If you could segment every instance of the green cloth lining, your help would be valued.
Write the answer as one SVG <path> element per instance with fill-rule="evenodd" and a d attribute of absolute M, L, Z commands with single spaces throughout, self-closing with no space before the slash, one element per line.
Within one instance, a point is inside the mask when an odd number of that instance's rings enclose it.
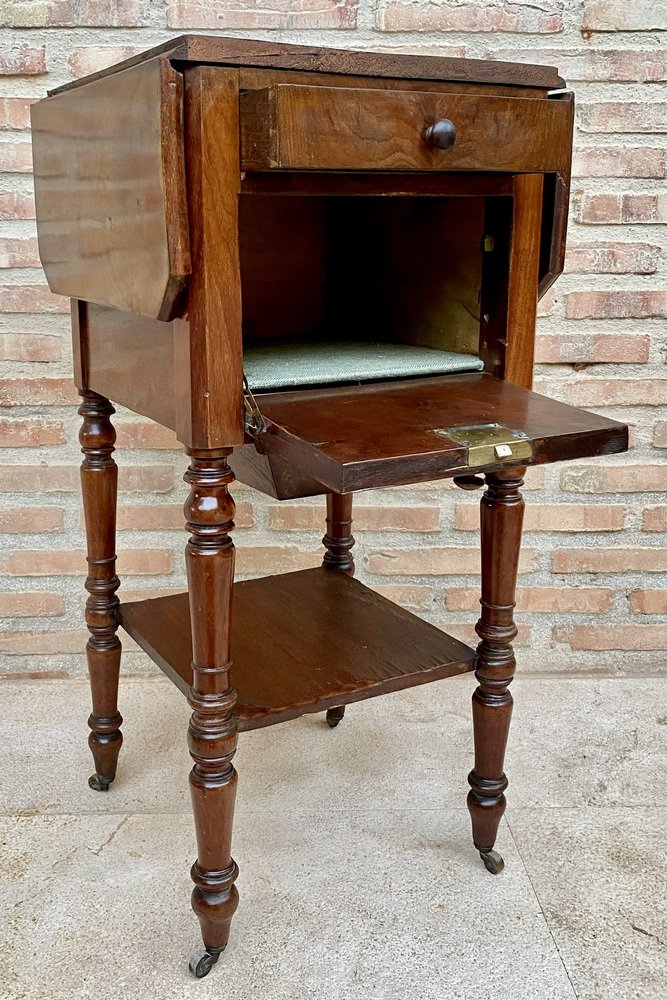
<path fill-rule="evenodd" d="M 247 348 L 244 352 L 244 370 L 251 390 L 257 392 L 301 386 L 365 381 L 481 371 L 484 364 L 477 356 L 400 343 L 338 342 L 283 342 Z"/>

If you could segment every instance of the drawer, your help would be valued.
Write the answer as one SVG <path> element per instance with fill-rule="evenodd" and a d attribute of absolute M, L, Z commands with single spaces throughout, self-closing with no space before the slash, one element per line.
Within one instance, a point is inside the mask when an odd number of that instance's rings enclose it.
<path fill-rule="evenodd" d="M 481 95 L 303 86 L 278 84 L 262 89 L 240 93 L 241 139 L 241 166 L 244 171 L 293 170 L 370 170 L 546 172 L 567 172 L 570 157 L 573 102 L 542 99 L 497 97 Z"/>

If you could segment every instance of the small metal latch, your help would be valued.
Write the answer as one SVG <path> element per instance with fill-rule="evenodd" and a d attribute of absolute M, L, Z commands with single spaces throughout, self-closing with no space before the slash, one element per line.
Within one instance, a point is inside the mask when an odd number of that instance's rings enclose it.
<path fill-rule="evenodd" d="M 517 463 L 531 458 L 533 451 L 531 442 L 524 433 L 495 424 L 439 429 L 435 432 L 447 437 L 458 443 L 468 447 L 467 463 L 469 468 L 479 468 L 504 463 Z"/>
<path fill-rule="evenodd" d="M 264 429 L 264 421 L 261 412 L 249 386 L 248 380 L 244 372 L 243 376 L 244 396 L 244 428 L 246 432 L 252 436 L 256 434 L 261 433 Z"/>

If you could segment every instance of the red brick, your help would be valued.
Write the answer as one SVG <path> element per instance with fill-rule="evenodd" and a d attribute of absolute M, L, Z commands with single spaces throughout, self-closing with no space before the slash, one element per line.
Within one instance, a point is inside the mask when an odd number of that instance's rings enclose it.
<path fill-rule="evenodd" d="M 376 531 L 389 530 L 413 532 L 422 532 L 437 531 L 439 527 L 440 512 L 438 507 L 421 507 L 417 506 L 403 507 L 391 505 L 374 507 L 358 504 L 353 511 L 353 530 L 369 530 Z M 269 527 L 275 530 L 311 530 L 324 531 L 325 523 L 325 511 L 322 504 L 316 505 L 281 505 L 268 508 Z"/>
<path fill-rule="evenodd" d="M 553 33 L 562 31 L 562 3 L 555 2 L 542 11 L 534 4 L 519 2 L 497 5 L 461 2 L 456 4 L 436 2 L 425 4 L 410 3 L 403 0 L 383 0 L 378 8 L 377 27 L 383 31 L 474 32 L 506 32 Z"/>
<path fill-rule="evenodd" d="M 35 204 L 33 195 L 21 192 L 13 191 L 0 193 L 0 221 L 27 220 L 31 220 L 35 219 Z"/>
<path fill-rule="evenodd" d="M 475 648 L 479 640 L 475 632 L 473 622 L 433 622 L 436 626 L 449 635 L 470 646 Z M 518 623 L 518 633 L 516 637 L 512 642 L 513 647 L 525 647 L 529 644 L 531 632 L 530 628 L 522 623 Z"/>
<path fill-rule="evenodd" d="M 127 504 L 119 506 L 117 526 L 119 530 L 174 530 L 185 531 L 185 519 L 181 505 L 177 503 L 168 504 Z M 251 527 L 253 523 L 252 510 L 252 504 L 248 502 L 237 502 L 234 520 L 236 528 Z"/>
<path fill-rule="evenodd" d="M 182 450 L 182 446 L 173 431 L 154 422 L 119 422 L 116 426 L 118 447 L 133 449 L 149 449 Z"/>
<path fill-rule="evenodd" d="M 566 308 L 566 317 L 570 319 L 599 318 L 624 318 L 667 317 L 667 291 L 643 291 L 625 290 L 623 291 L 598 291 L 572 292 L 565 296 Z"/>
<path fill-rule="evenodd" d="M 78 492 L 80 488 L 79 466 L 9 465 L 0 468 L 0 493 Z M 173 469 L 168 466 L 148 466 L 126 467 L 121 466 L 119 470 L 119 489 L 123 492 L 169 492 L 173 487 Z"/>
<path fill-rule="evenodd" d="M 558 387 L 558 393 L 553 388 L 550 393 L 574 405 L 598 407 L 613 406 L 663 406 L 667 398 L 667 379 L 606 379 L 594 377 L 583 377 Z"/>
<path fill-rule="evenodd" d="M 0 129 L 9 129 L 20 130 L 28 128 L 30 124 L 30 106 L 39 98 L 21 97 L 0 97 Z"/>
<path fill-rule="evenodd" d="M 629 607 L 632 614 L 653 615 L 662 615 L 667 614 L 667 589 L 657 590 L 636 589 L 629 594 Z"/>
<path fill-rule="evenodd" d="M 523 491 L 536 491 L 544 489 L 545 481 L 545 471 L 544 467 L 529 467 L 525 472 Z"/>
<path fill-rule="evenodd" d="M 545 317 L 553 314 L 555 307 L 555 292 L 552 286 L 538 302 L 537 309 L 537 317 Z"/>
<path fill-rule="evenodd" d="M 24 379 L 0 379 L 0 406 L 8 407 L 30 405 L 72 405 L 81 401 L 71 378 L 40 378 Z"/>
<path fill-rule="evenodd" d="M 76 653 L 84 653 L 88 635 L 86 631 L 64 630 L 55 631 L 51 629 L 47 631 L 23 631 L 3 634 L 0 638 L 0 651 L 5 655 L 25 655 L 29 656 L 46 655 L 62 655 Z"/>
<path fill-rule="evenodd" d="M 560 478 L 561 487 L 564 491 L 579 493 L 632 493 L 659 492 L 667 489 L 667 464 L 663 465 L 630 464 L 626 462 L 623 466 L 586 466 L 578 465 L 563 469 Z"/>
<path fill-rule="evenodd" d="M 663 651 L 667 646 L 667 626 L 653 625 L 609 625 L 595 626 L 580 625 L 569 628 L 565 626 L 555 626 L 553 630 L 554 639 L 559 642 L 565 642 L 574 650 L 654 650 Z"/>
<path fill-rule="evenodd" d="M 182 585 L 181 588 L 153 586 L 149 586 L 141 588 L 127 588 L 123 582 L 121 595 L 123 602 L 131 602 L 167 596 L 173 596 L 184 593 L 185 589 Z M 81 598 L 82 605 L 85 604 L 86 595 L 82 593 Z M 126 638 L 123 634 L 122 641 Z"/>
<path fill-rule="evenodd" d="M 59 337 L 38 334 L 24 333 L 0 333 L 0 360 L 11 361 L 38 362 L 47 362 L 60 360 L 61 355 L 61 341 Z"/>
<path fill-rule="evenodd" d="M 637 334 L 626 335 L 583 333 L 579 334 L 557 334 L 538 336 L 536 340 L 536 363 L 561 364 L 624 363 L 644 364 L 648 362 L 650 341 L 648 336 Z"/>
<path fill-rule="evenodd" d="M 445 575 L 478 574 L 480 569 L 480 555 L 478 547 L 472 546 L 466 548 L 442 547 L 419 548 L 412 550 L 393 549 L 388 551 L 373 551 L 369 553 L 367 563 L 369 572 L 381 575 Z M 536 551 L 524 548 L 522 554 L 520 572 L 530 572 L 536 568 Z"/>
<path fill-rule="evenodd" d="M 0 310 L 9 313 L 47 313 L 70 314 L 69 300 L 63 296 L 53 294 L 46 285 L 35 285 L 19 286 L 10 285 L 0 288 Z"/>
<path fill-rule="evenodd" d="M 11 617 L 15 618 L 32 617 L 52 617 L 64 615 L 64 603 L 62 595 L 49 592 L 5 592 L 0 595 L 0 617 Z"/>
<path fill-rule="evenodd" d="M 5 238 L 0 240 L 0 268 L 40 267 L 40 262 L 36 238 Z"/>
<path fill-rule="evenodd" d="M 22 0 L 5 0 L 2 13 L 2 24 L 14 28 L 83 27 L 135 27 L 145 23 L 148 0 L 39 0 L 30 4 Z"/>
<path fill-rule="evenodd" d="M 11 173 L 32 173 L 32 153 L 30 143 L 18 143 L 2 142 L 0 145 L 0 171 Z"/>
<path fill-rule="evenodd" d="M 89 634 L 83 630 L 56 630 L 50 629 L 41 631 L 20 631 L 4 634 L 0 640 L 0 651 L 8 655 L 39 656 L 74 654 L 84 654 Z M 13 678 L 20 679 L 31 678 L 35 679 L 58 678 L 64 675 L 58 672 L 42 672 L 35 674 L 2 674 L 3 679 Z M 140 647 L 126 634 L 122 635 L 122 644 L 125 652 L 138 651 Z"/>
<path fill-rule="evenodd" d="M 10 576 L 73 576 L 86 575 L 86 558 L 83 550 L 65 550 L 55 551 L 48 549 L 27 550 L 23 549 L 0 558 L 0 571 Z M 141 549 L 137 550 L 121 550 L 118 555 L 118 575 L 150 575 L 171 573 L 173 569 L 173 558 L 171 552 L 163 549 Z"/>
<path fill-rule="evenodd" d="M 6 419 L 0 417 L 0 447 L 36 447 L 61 444 L 65 442 L 64 427 L 61 421 L 50 421 L 35 418 L 27 419 Z"/>
<path fill-rule="evenodd" d="M 62 508 L 51 506 L 33 506 L 29 507 L 13 507 L 0 510 L 0 532 L 16 534 L 31 534 L 45 532 L 60 532 L 64 530 L 64 512 Z"/>
<path fill-rule="evenodd" d="M 582 32 L 638 31 L 667 30 L 667 12 L 662 4 L 658 4 L 653 0 L 585 0 L 582 21 Z"/>
<path fill-rule="evenodd" d="M 609 49 L 593 51 L 574 49 L 489 47 L 486 54 L 490 58 L 513 62 L 517 61 L 557 67 L 561 75 L 570 83 L 581 81 L 625 81 L 658 82 L 667 80 L 667 58 L 663 49 Z"/>
<path fill-rule="evenodd" d="M 615 591 L 609 588 L 573 587 L 564 588 L 550 587 L 526 587 L 516 589 L 516 609 L 518 613 L 547 613 L 551 614 L 570 613 L 598 613 L 611 611 Z M 479 607 L 479 589 L 471 588 L 448 588 L 446 594 L 446 607 L 452 611 L 477 611 Z"/>
<path fill-rule="evenodd" d="M 596 146 L 592 147 L 578 146 L 573 156 L 573 171 L 575 177 L 615 177 L 664 178 L 667 172 L 667 156 L 664 149 L 660 148 Z"/>
<path fill-rule="evenodd" d="M 578 105 L 578 123 L 581 130 L 585 132 L 620 133 L 654 133 L 667 131 L 667 103 L 662 103 L 655 100 L 648 100 L 634 103 L 626 102 L 604 102 Z"/>
<path fill-rule="evenodd" d="M 608 546 L 604 548 L 576 549 L 561 549 L 552 553 L 552 572 L 557 573 L 626 573 L 663 572 L 667 571 L 667 551 L 651 548 L 612 548 Z"/>
<path fill-rule="evenodd" d="M 267 6 L 257 0 L 245 0 L 241 3 L 236 0 L 167 0 L 167 25 L 172 28 L 203 29 L 239 29 L 243 30 L 303 28 L 334 29 L 354 28 L 356 24 L 357 0 L 276 0 Z"/>
<path fill-rule="evenodd" d="M 27 44 L 13 44 L 0 49 L 0 75 L 10 76 L 19 75 L 38 75 L 47 73 L 45 45 L 34 47 Z"/>
<path fill-rule="evenodd" d="M 71 74 L 78 78 L 92 74 L 130 58 L 142 50 L 137 46 L 86 46 L 73 49 L 68 58 L 68 68 Z"/>
<path fill-rule="evenodd" d="M 602 531 L 617 531 L 623 528 L 627 511 L 625 507 L 616 505 L 566 504 L 555 504 L 527 505 L 525 510 L 523 531 L 554 531 L 559 532 Z M 457 505 L 455 512 L 455 527 L 460 530 L 475 531 L 479 530 L 479 513 L 476 505 Z"/>
<path fill-rule="evenodd" d="M 663 531 L 667 532 L 667 506 L 656 506 L 645 509 L 643 513 L 643 521 L 642 526 L 644 531 Z"/>
<path fill-rule="evenodd" d="M 667 222 L 667 196 L 660 194 L 608 194 L 576 195 L 574 199 L 574 218 L 579 222 L 585 224 L 653 224 Z"/>
<path fill-rule="evenodd" d="M 654 426 L 652 443 L 654 448 L 667 448 L 667 421 L 658 421 Z"/>
<path fill-rule="evenodd" d="M 411 610 L 428 610 L 433 605 L 434 590 L 431 586 L 415 585 L 388 584 L 372 586 L 371 589 L 404 608 Z"/>
<path fill-rule="evenodd" d="M 267 575 L 276 573 L 293 571 L 310 568 L 320 565 L 322 557 L 321 551 L 303 551 L 294 546 L 244 546 L 237 548 L 236 559 L 236 573 L 254 576 Z"/>
<path fill-rule="evenodd" d="M 642 243 L 614 242 L 568 245 L 565 266 L 565 270 L 570 273 L 622 273 L 651 274 L 656 273 L 663 249 L 658 245 Z"/>

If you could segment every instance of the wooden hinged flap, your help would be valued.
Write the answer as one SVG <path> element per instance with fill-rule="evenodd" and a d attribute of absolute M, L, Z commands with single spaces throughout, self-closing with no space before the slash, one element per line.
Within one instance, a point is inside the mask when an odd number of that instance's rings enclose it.
<path fill-rule="evenodd" d="M 256 396 L 264 428 L 251 434 L 257 449 L 273 463 L 285 463 L 296 472 L 324 485 L 329 490 L 342 493 L 362 489 L 439 479 L 507 465 L 530 465 L 624 451 L 627 447 L 627 427 L 615 421 L 548 398 L 486 374 L 466 374 L 357 386 L 285 392 Z"/>

